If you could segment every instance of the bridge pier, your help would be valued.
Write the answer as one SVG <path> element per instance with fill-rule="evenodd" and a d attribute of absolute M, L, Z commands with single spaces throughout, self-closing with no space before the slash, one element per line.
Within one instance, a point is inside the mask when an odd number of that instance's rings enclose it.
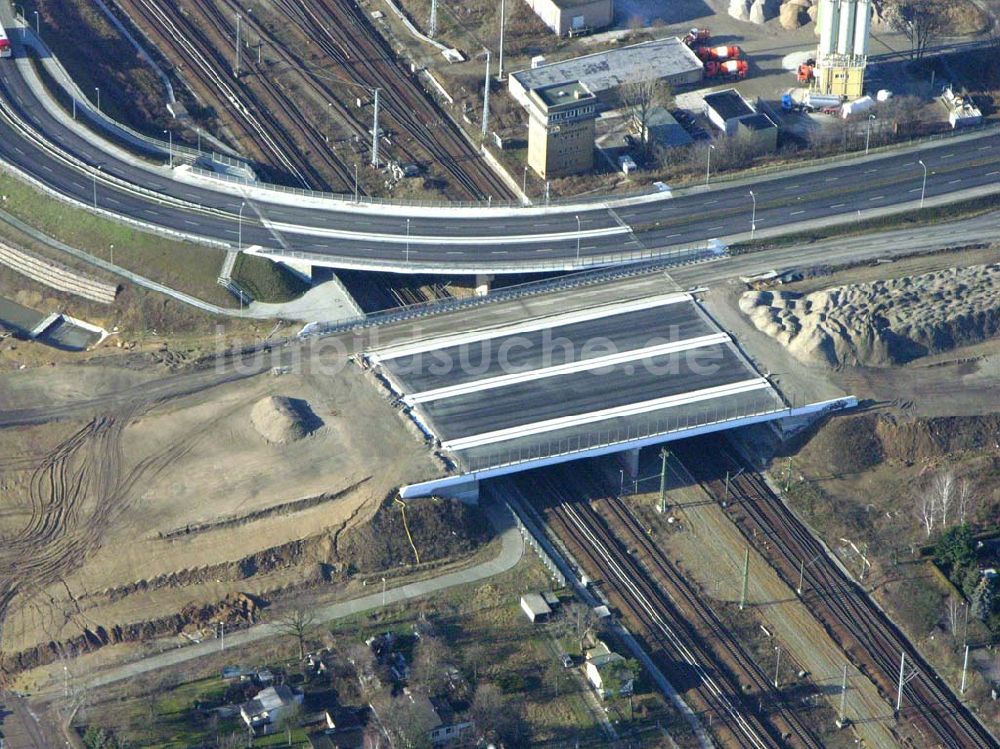
<path fill-rule="evenodd" d="M 301 260 L 288 260 L 282 259 L 279 262 L 295 274 L 307 282 L 312 283 L 312 275 L 313 267 L 311 263 Z"/>
<path fill-rule="evenodd" d="M 638 479 L 639 469 L 639 460 L 640 450 L 637 448 L 633 449 L 629 449 L 619 453 L 619 461 L 623 470 L 624 470 L 626 479 L 634 481 Z"/>
<path fill-rule="evenodd" d="M 490 274 L 477 274 L 476 279 L 475 296 L 482 297 L 486 296 L 490 293 L 491 283 L 494 278 L 494 276 Z"/>

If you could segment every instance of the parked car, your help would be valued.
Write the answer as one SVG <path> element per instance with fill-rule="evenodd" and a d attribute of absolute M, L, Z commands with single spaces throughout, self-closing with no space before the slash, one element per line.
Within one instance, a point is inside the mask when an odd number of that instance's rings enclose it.
<path fill-rule="evenodd" d="M 574 666 L 574 662 L 572 658 L 569 654 L 564 653 L 560 655 L 561 662 L 564 668 L 571 668 Z"/>

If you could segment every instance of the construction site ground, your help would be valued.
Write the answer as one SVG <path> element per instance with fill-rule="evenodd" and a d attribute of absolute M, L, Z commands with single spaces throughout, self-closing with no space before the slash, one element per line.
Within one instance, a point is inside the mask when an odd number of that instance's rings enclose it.
<path fill-rule="evenodd" d="M 340 369 L 247 377 L 174 398 L 169 397 L 115 404 L 114 393 L 157 386 L 167 373 L 155 366 L 131 368 L 81 364 L 12 372 L 0 376 L 0 409 L 64 406 L 98 397 L 98 415 L 0 431 L 3 455 L 0 530 L 7 539 L 0 579 L 17 581 L 16 595 L 7 601 L 3 631 L 4 657 L 44 642 L 69 640 L 83 631 L 149 621 L 178 612 L 191 602 L 214 603 L 235 592 L 260 593 L 320 579 L 320 562 L 337 566 L 336 545 L 341 532 L 370 519 L 385 498 L 404 481 L 441 472 L 424 447 L 405 429 L 394 410 L 358 369 L 344 360 Z M 314 416 L 308 436 L 288 444 L 268 444 L 254 428 L 248 415 L 256 402 L 272 393 L 302 400 Z"/>

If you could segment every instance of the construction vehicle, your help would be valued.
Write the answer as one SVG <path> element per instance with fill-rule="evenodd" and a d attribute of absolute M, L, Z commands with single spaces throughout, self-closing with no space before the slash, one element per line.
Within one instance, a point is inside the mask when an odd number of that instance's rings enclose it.
<path fill-rule="evenodd" d="M 816 62 L 814 59 L 810 59 L 798 66 L 797 77 L 798 83 L 803 84 L 809 84 L 815 77 L 815 68 Z"/>
<path fill-rule="evenodd" d="M 741 57 L 743 51 L 737 46 L 718 46 L 714 47 L 700 47 L 695 50 L 696 55 L 704 62 L 713 61 L 735 60 Z"/>
<path fill-rule="evenodd" d="M 745 78 L 749 70 L 749 66 L 747 62 L 743 60 L 729 60 L 721 62 L 713 61 L 709 61 L 705 63 L 705 78 L 730 78 L 741 79 Z"/>
<path fill-rule="evenodd" d="M 684 37 L 682 42 L 690 48 L 705 46 L 711 41 L 711 34 L 709 29 L 692 28 Z"/>

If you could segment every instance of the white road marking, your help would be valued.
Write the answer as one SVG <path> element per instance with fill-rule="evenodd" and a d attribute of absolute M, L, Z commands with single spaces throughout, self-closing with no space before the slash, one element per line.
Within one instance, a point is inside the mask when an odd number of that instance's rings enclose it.
<path fill-rule="evenodd" d="M 663 408 L 694 403 L 759 390 L 770 390 L 770 385 L 766 379 L 760 378 L 700 390 L 588 413 L 551 419 L 530 424 L 465 437 L 443 442 L 442 447 L 447 450 L 461 450 L 502 441 L 605 420 L 612 418 L 629 416 Z"/>
<path fill-rule="evenodd" d="M 840 178 L 838 177 L 830 177 L 825 179 L 824 178 L 824 182 L 829 182 L 836 181 Z"/>
<path fill-rule="evenodd" d="M 373 351 L 368 354 L 369 358 L 376 362 L 431 351 L 436 349 L 529 332 L 580 322 L 683 302 L 690 301 L 690 295 L 677 292 L 621 303 L 612 303 L 564 314 L 532 319 L 527 321 L 509 325 L 457 334 L 447 334 L 428 338 L 423 340 Z"/>
<path fill-rule="evenodd" d="M 980 151 L 992 150 L 992 146 L 988 145 L 987 146 L 983 146 L 978 149 Z"/>
<path fill-rule="evenodd" d="M 829 207 L 832 209 L 834 209 L 843 207 L 847 204 L 841 203 L 840 204 L 836 204 Z"/>
<path fill-rule="evenodd" d="M 628 362 L 639 361 L 665 355 L 724 343 L 730 339 L 726 333 L 715 333 L 685 340 L 677 341 L 573 361 L 538 369 L 499 375 L 474 381 L 447 386 L 405 396 L 403 400 L 410 405 L 459 396 L 509 385 L 578 372 L 599 369 Z"/>
<path fill-rule="evenodd" d="M 870 201 L 874 201 L 884 199 L 884 196 L 880 195 L 881 196 L 876 196 L 869 199 Z"/>
<path fill-rule="evenodd" d="M 949 185 L 957 183 L 962 181 L 961 178 L 957 178 L 948 182 Z"/>
<path fill-rule="evenodd" d="M 797 210 L 799 211 L 794 211 L 789 214 L 793 216 L 796 215 L 804 214 L 805 210 Z"/>
<path fill-rule="evenodd" d="M 1000 171 L 992 171 L 994 172 L 987 173 L 986 177 L 987 176 L 994 176 L 1000 174 Z"/>

